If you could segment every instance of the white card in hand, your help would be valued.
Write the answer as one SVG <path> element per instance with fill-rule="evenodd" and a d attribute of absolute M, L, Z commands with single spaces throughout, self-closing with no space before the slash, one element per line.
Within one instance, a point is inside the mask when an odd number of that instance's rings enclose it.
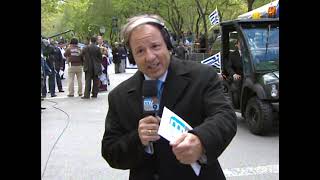
<path fill-rule="evenodd" d="M 160 126 L 158 132 L 158 134 L 165 138 L 166 139 L 170 142 L 174 141 L 179 135 L 192 129 L 193 128 L 177 115 L 168 109 L 169 108 L 164 107 L 164 108 L 161 119 Z"/>

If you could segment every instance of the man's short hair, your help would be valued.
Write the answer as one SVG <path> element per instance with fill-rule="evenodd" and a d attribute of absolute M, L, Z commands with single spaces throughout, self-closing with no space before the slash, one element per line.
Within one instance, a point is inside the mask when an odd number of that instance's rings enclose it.
<path fill-rule="evenodd" d="M 96 43 L 97 39 L 94 35 L 93 38 L 92 36 L 90 40 L 91 42 L 92 43 Z"/>
<path fill-rule="evenodd" d="M 77 38 L 73 38 L 70 40 L 70 44 L 77 45 L 78 43 L 78 39 Z"/>
<path fill-rule="evenodd" d="M 123 42 L 125 46 L 129 47 L 129 42 L 130 36 L 133 30 L 137 27 L 141 25 L 148 24 L 152 24 L 159 28 L 160 31 L 162 27 L 165 27 L 164 22 L 164 21 L 160 16 L 152 14 L 145 14 L 143 15 L 135 16 L 129 19 L 128 20 L 127 24 L 126 24 L 122 27 L 121 34 L 122 39 L 123 37 Z"/>

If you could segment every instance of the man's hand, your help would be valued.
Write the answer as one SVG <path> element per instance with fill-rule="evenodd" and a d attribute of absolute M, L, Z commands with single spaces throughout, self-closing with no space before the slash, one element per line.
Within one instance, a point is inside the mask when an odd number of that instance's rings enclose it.
<path fill-rule="evenodd" d="M 155 141 L 160 139 L 160 135 L 159 137 L 158 132 L 160 121 L 160 117 L 148 116 L 139 121 L 138 132 L 140 140 L 142 143 L 142 144 L 146 146 L 151 141 Z"/>
<path fill-rule="evenodd" d="M 204 151 L 203 147 L 198 137 L 195 135 L 191 133 L 183 133 L 173 142 L 169 144 L 173 147 L 172 148 L 173 152 L 178 160 L 183 164 L 190 164 L 196 162 L 200 158 Z"/>
<path fill-rule="evenodd" d="M 234 80 L 240 80 L 241 78 L 241 76 L 237 74 L 234 74 L 233 77 Z"/>

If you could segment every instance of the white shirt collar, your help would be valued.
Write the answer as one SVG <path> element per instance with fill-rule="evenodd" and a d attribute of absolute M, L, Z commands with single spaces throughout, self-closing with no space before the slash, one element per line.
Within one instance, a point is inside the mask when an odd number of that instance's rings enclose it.
<path fill-rule="evenodd" d="M 168 72 L 168 70 L 166 70 L 164 74 L 157 79 L 162 80 L 160 81 L 165 82 L 166 77 Z M 144 74 L 145 80 L 151 80 L 151 78 Z"/>

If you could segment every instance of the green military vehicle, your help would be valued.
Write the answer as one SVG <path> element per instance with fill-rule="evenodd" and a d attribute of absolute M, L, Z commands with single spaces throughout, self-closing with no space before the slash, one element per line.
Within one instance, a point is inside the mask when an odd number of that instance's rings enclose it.
<path fill-rule="evenodd" d="M 279 120 L 278 112 L 279 114 L 279 18 L 262 18 L 260 19 L 238 19 L 230 21 L 220 22 L 220 28 L 221 34 L 220 38 L 221 48 L 221 61 L 224 89 L 226 95 L 230 98 L 235 109 L 238 109 L 241 113 L 242 117 L 246 120 L 250 130 L 253 134 L 262 135 L 271 131 L 273 126 L 278 124 Z M 241 43 L 241 48 L 240 50 L 242 55 L 243 75 L 240 89 L 240 93 L 233 93 L 230 89 L 232 81 L 225 69 L 225 65 L 229 59 L 230 52 L 234 50 L 234 43 L 236 38 L 239 38 Z"/>

